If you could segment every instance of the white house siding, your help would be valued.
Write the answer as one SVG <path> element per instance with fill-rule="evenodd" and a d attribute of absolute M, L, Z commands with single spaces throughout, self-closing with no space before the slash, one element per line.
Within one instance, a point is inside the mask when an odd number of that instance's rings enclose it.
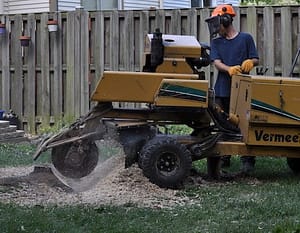
<path fill-rule="evenodd" d="M 182 1 L 174 0 L 164 0 L 163 3 L 163 8 L 166 9 L 183 8 L 190 8 L 191 6 L 191 0 L 180 0 Z"/>
<path fill-rule="evenodd" d="M 58 11 L 72 11 L 76 9 L 74 8 L 81 6 L 81 1 L 79 0 L 67 0 L 61 1 L 63 0 L 58 0 Z"/>
<path fill-rule="evenodd" d="M 210 5 L 215 6 L 222 4 L 232 4 L 234 6 L 239 6 L 240 2 L 239 0 L 212 0 L 212 4 Z"/>
<path fill-rule="evenodd" d="M 229 0 L 225 1 L 223 0 L 219 0 L 220 3 L 218 4 L 225 4 L 223 3 L 228 4 L 232 4 L 234 6 L 239 6 L 240 2 L 239 0 Z"/>
<path fill-rule="evenodd" d="M 13 14 L 27 13 L 42 12 L 49 12 L 50 9 L 49 0 L 4 0 L 4 13 Z"/>
<path fill-rule="evenodd" d="M 124 10 L 135 9 L 149 9 L 151 7 L 159 8 L 160 2 L 159 0 L 150 0 L 146 1 L 132 0 L 124 0 L 123 3 L 123 8 Z"/>

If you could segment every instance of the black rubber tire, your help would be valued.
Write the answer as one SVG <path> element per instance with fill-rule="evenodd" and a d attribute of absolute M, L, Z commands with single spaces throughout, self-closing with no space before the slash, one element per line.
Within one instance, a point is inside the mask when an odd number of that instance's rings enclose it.
<path fill-rule="evenodd" d="M 95 143 L 90 143 L 84 144 L 78 151 L 79 147 L 71 143 L 60 146 L 53 148 L 51 154 L 52 158 L 52 162 L 55 168 L 64 176 L 70 178 L 81 178 L 86 176 L 92 172 L 97 165 L 99 157 L 98 149 Z M 77 158 L 73 161 L 72 163 L 72 158 Z M 78 162 L 78 157 L 80 159 Z"/>
<path fill-rule="evenodd" d="M 287 158 L 287 163 L 290 169 L 296 174 L 300 174 L 300 158 Z"/>
<path fill-rule="evenodd" d="M 143 171 L 143 174 L 153 183 L 163 188 L 170 188 L 175 189 L 180 187 L 185 179 L 189 174 L 192 167 L 192 162 L 191 155 L 189 151 L 185 145 L 179 143 L 175 140 L 171 138 L 167 137 L 155 137 L 146 143 L 141 152 L 140 160 L 140 165 Z"/>

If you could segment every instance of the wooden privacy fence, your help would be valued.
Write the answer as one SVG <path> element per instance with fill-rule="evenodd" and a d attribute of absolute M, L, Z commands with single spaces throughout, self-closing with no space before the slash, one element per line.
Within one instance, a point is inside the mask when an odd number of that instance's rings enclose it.
<path fill-rule="evenodd" d="M 143 50 L 144 36 L 158 28 L 164 33 L 172 34 L 195 35 L 200 42 L 209 43 L 208 29 L 205 19 L 210 16 L 211 9 L 191 8 L 193 9 L 159 10 L 131 11 L 107 11 L 87 12 L 82 9 L 66 13 L 51 13 L 20 15 L 1 15 L 1 22 L 5 23 L 6 33 L 0 36 L 0 91 L 0 109 L 7 111 L 11 109 L 19 116 L 25 131 L 34 133 L 39 125 L 47 126 L 63 119 L 74 119 L 86 113 L 91 105 L 89 98 L 104 70 L 117 70 L 140 71 Z M 299 47 L 298 36 L 300 29 L 299 19 L 300 7 L 294 6 L 285 6 L 283 7 L 245 7 L 235 8 L 237 15 L 234 20 L 234 24 L 239 30 L 249 32 L 253 35 L 257 45 L 261 64 L 268 67 L 267 75 L 280 75 L 287 76 L 290 71 L 293 59 Z M 58 20 L 58 32 L 48 32 L 47 23 L 49 19 Z M 21 47 L 19 39 L 20 35 L 28 35 L 32 38 L 28 47 Z M 206 67 L 205 71 L 209 80 L 213 75 L 213 67 Z M 294 76 L 299 76 L 298 62 L 294 72 Z"/>

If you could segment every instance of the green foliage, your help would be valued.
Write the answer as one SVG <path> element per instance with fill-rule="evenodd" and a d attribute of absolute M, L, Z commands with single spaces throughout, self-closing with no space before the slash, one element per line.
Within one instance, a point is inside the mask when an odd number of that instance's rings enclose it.
<path fill-rule="evenodd" d="M 191 133 L 193 129 L 185 125 L 168 125 L 165 127 L 160 127 L 160 131 L 167 134 L 172 134 L 183 135 L 187 135 L 191 134 Z"/>
<path fill-rule="evenodd" d="M 72 119 L 61 119 L 63 120 L 58 120 L 55 124 L 49 125 L 40 125 L 37 130 L 37 134 L 41 135 L 46 134 L 50 134 L 59 132 L 62 128 L 67 127 L 72 124 L 74 120 Z"/>

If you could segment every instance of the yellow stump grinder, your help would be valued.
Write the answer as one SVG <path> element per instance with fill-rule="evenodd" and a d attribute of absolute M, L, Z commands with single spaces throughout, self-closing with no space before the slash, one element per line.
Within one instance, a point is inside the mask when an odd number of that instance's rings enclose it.
<path fill-rule="evenodd" d="M 53 167 L 62 177 L 75 181 L 82 180 L 96 169 L 99 158 L 99 151 L 97 145 L 97 141 L 105 140 L 104 136 L 110 128 L 116 129 L 118 139 L 124 149 L 125 155 L 125 167 L 137 162 L 143 173 L 151 182 L 165 188 L 177 188 L 189 174 L 193 161 L 208 158 L 215 158 L 222 155 L 259 156 L 283 156 L 287 158 L 288 166 L 296 173 L 300 172 L 300 79 L 288 77 L 279 77 L 244 75 L 237 75 L 232 78 L 230 113 L 225 113 L 214 102 L 214 93 L 209 87 L 209 82 L 201 68 L 210 65 L 209 52 L 209 47 L 199 43 L 194 36 L 171 35 L 163 34 L 158 31 L 152 34 L 148 34 L 145 39 L 144 60 L 143 72 L 105 71 L 91 97 L 96 104 L 89 112 L 63 131 L 43 141 L 38 148 L 33 159 L 39 158 L 41 152 L 51 149 Z M 192 133 L 187 135 L 175 135 L 167 133 L 160 129 L 175 124 L 186 125 L 192 129 Z M 139 107 L 130 108 L 115 107 L 121 105 L 116 103 L 133 103 Z M 214 166 L 211 170 L 217 170 Z"/>

